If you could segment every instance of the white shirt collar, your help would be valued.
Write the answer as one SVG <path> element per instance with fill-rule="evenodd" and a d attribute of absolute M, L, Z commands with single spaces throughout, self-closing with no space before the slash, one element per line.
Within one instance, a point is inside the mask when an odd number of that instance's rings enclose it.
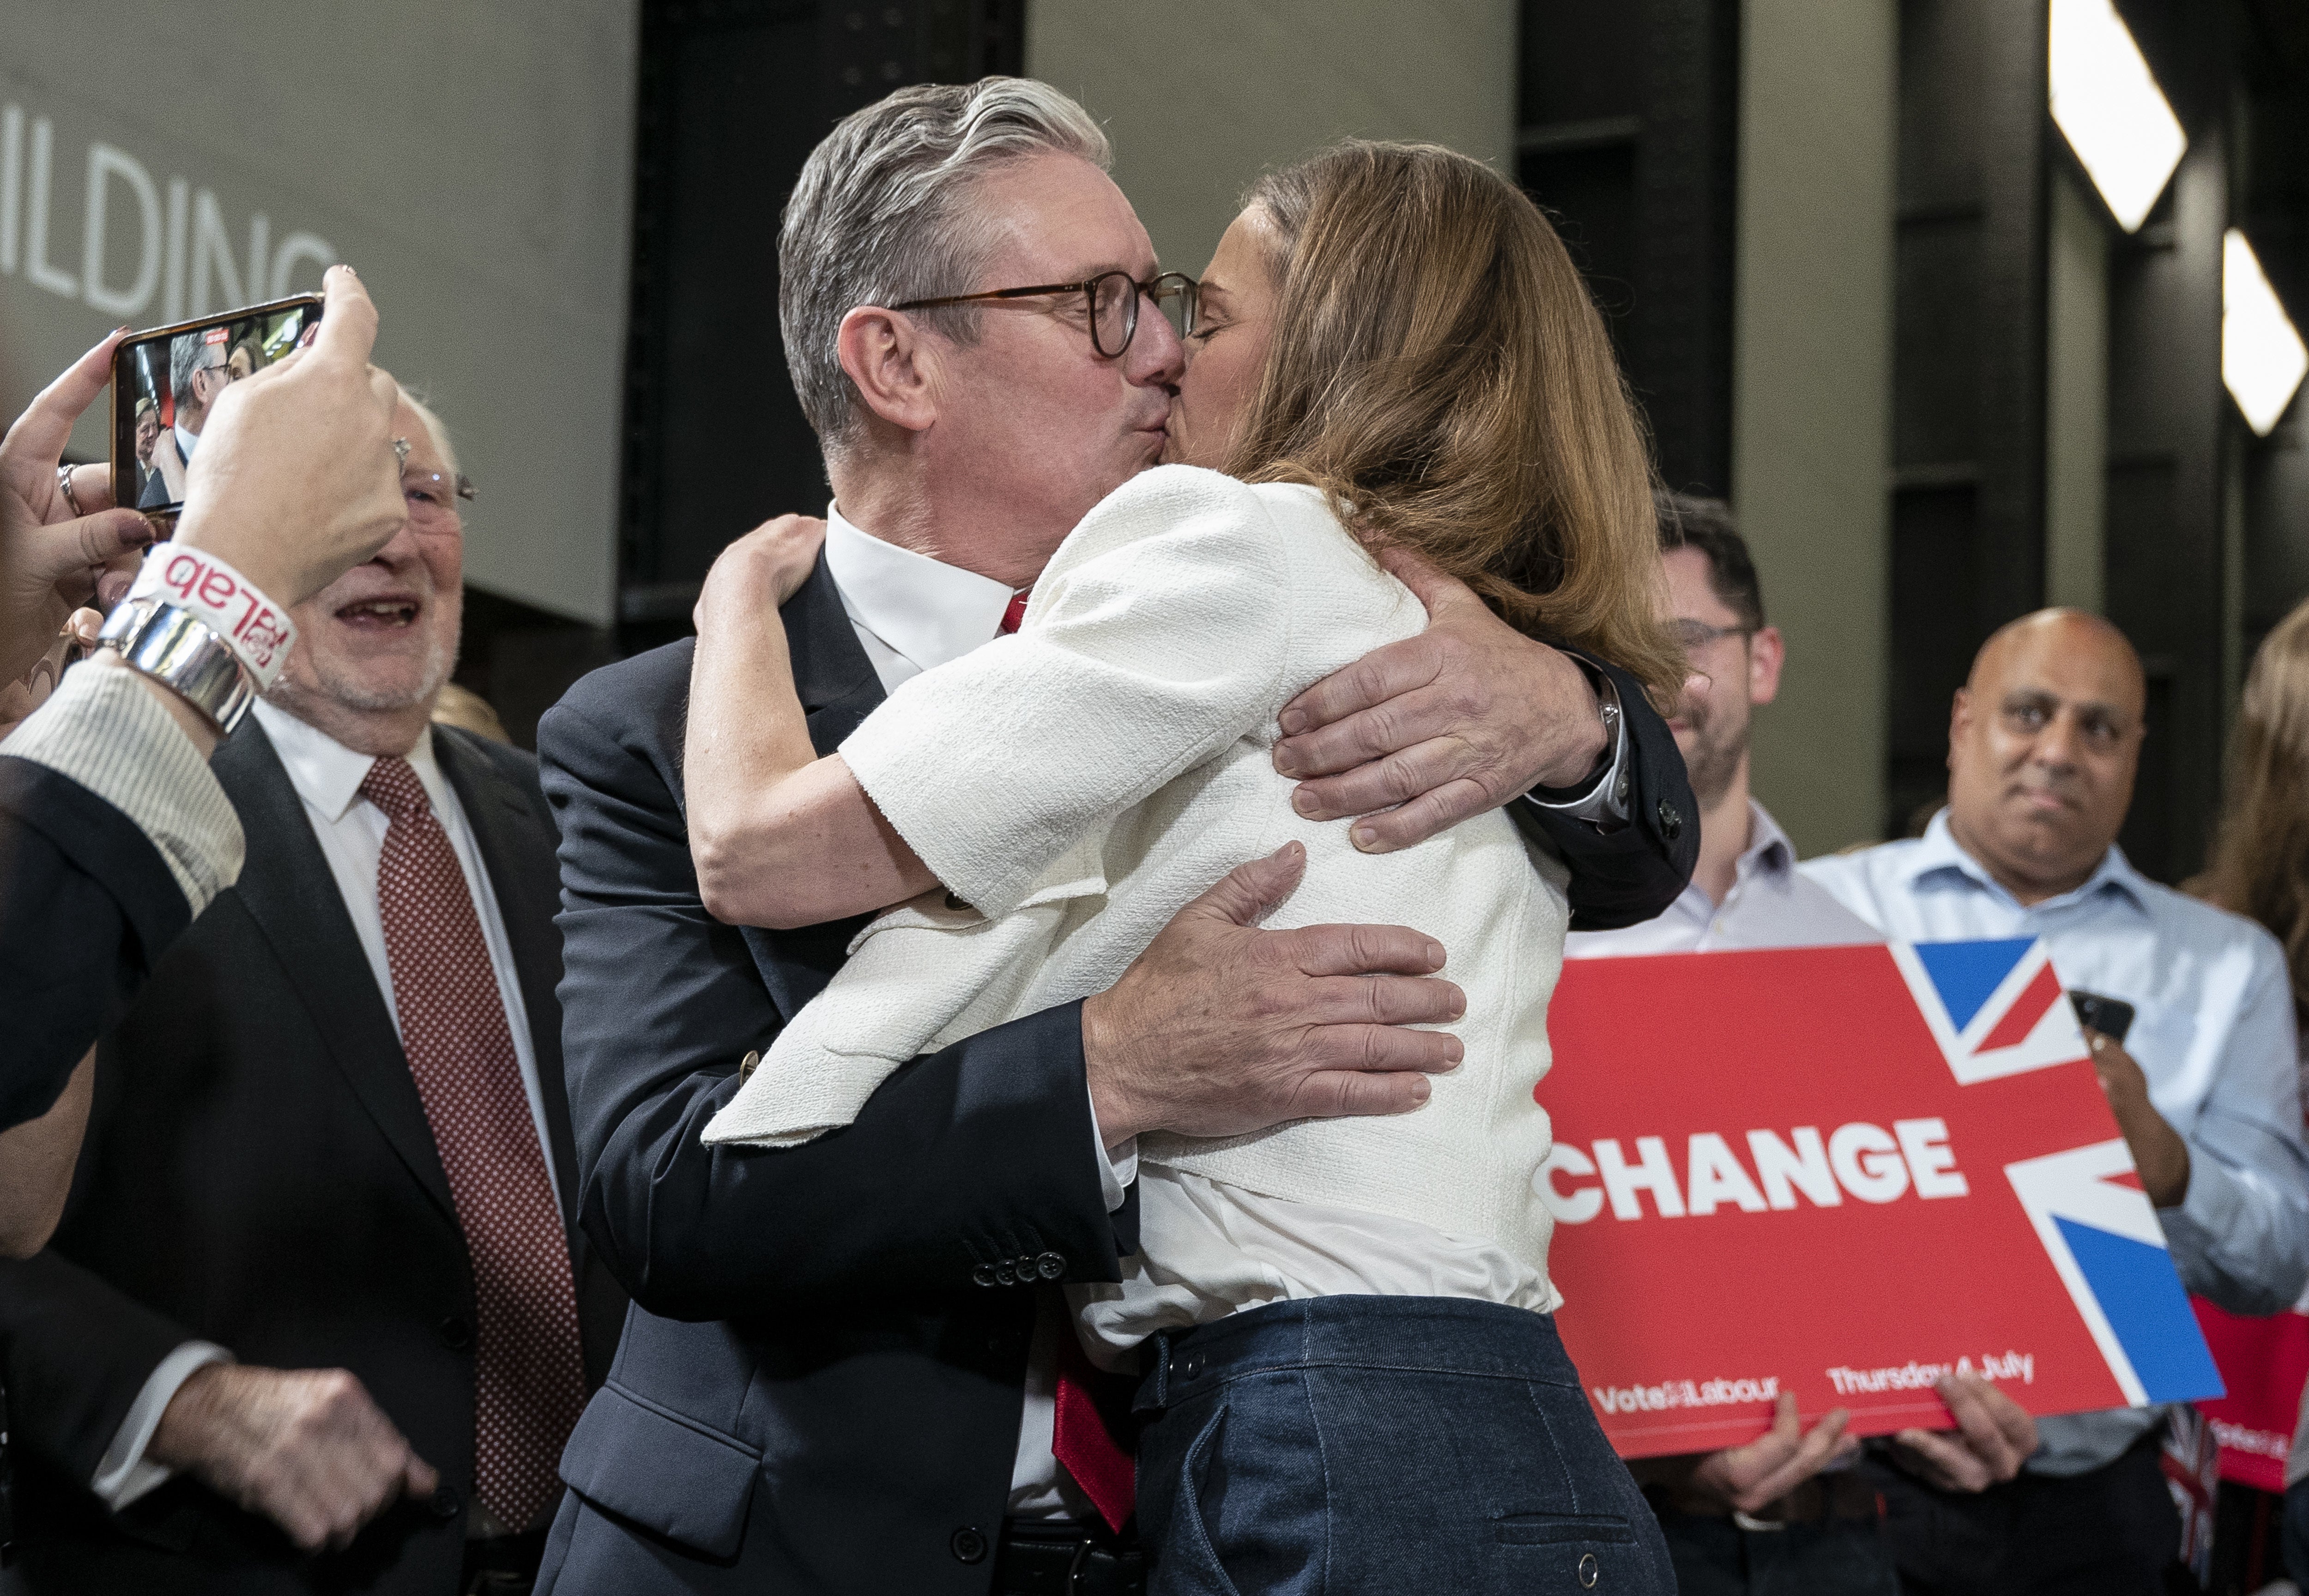
<path fill-rule="evenodd" d="M 299 796 L 333 824 L 342 820 L 359 797 L 359 789 L 376 757 L 354 751 L 267 700 L 259 699 L 252 706 Z M 446 784 L 436 760 L 429 730 L 405 756 L 438 811 Z"/>
<path fill-rule="evenodd" d="M 1949 821 L 1949 811 L 1945 807 L 1934 815 L 1923 839 L 1904 862 L 1907 881 L 1912 892 L 1927 876 L 1950 872 L 2019 907 L 2011 893 L 1954 838 Z M 2089 877 L 2076 889 L 2030 906 L 2037 910 L 2048 910 L 2087 901 L 2114 888 L 2138 907 L 2146 907 L 2146 882 L 2114 843 L 2111 845 Z"/>
<path fill-rule="evenodd" d="M 824 557 L 851 619 L 922 671 L 959 658 L 995 638 L 1014 592 L 1005 584 L 880 539 L 852 524 L 830 504 Z"/>
<path fill-rule="evenodd" d="M 1769 812 L 1751 797 L 1749 805 L 1751 824 L 1750 843 L 1735 861 L 1736 879 L 1743 879 L 1752 872 L 1760 871 L 1777 879 L 1786 878 L 1794 871 L 1795 857 L 1792 842 Z"/>
<path fill-rule="evenodd" d="M 175 434 L 180 456 L 185 462 L 188 463 L 198 443 L 198 436 L 188 432 L 181 425 L 172 424 L 171 429 Z"/>

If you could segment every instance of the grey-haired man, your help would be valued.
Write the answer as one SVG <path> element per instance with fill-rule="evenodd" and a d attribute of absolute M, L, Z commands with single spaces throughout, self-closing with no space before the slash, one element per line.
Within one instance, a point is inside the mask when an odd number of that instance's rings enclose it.
<path fill-rule="evenodd" d="M 1278 1123 L 1322 1100 L 1336 1113 L 1407 1106 L 1403 1072 L 1436 1066 L 1429 1033 L 1407 1028 L 1457 1002 L 1418 932 L 1371 927 L 1265 933 L 1250 923 L 1294 870 L 1272 859 L 1241 867 L 1180 914 L 1111 991 L 990 1031 L 900 1068 L 845 1131 L 774 1153 L 703 1146 L 697 1130 L 737 1090 L 740 1064 L 839 967 L 856 922 L 775 933 L 720 926 L 704 912 L 683 828 L 679 764 L 691 651 L 684 643 L 588 677 L 540 724 L 543 781 L 562 827 L 565 1048 L 584 1194 L 582 1221 L 636 1299 L 615 1375 L 582 1419 L 563 1462 L 574 1493 L 557 1519 L 540 1588 L 575 1592 L 1137 1591 L 1145 1574 L 1127 1545 L 1101 1531 L 1053 1445 L 1059 1283 L 1114 1280 L 1137 1236 L 1130 1158 L 1106 1152 L 1099 1104 L 1136 1104 L 1133 1126 Z M 837 502 L 822 561 L 781 611 L 814 742 L 829 751 L 899 682 L 993 639 L 1012 600 L 1092 505 L 1157 458 L 1185 351 L 1165 318 L 1146 308 L 1119 355 L 1100 354 L 1079 318 L 894 308 L 962 292 L 1157 272 L 1148 237 L 1106 174 L 1106 140 L 1082 108 L 1042 83 L 993 78 L 972 86 L 906 89 L 843 121 L 811 157 L 785 213 L 781 254 L 782 324 L 798 391 L 820 436 Z M 1405 643 L 1432 683 L 1442 649 L 1477 660 L 1483 725 L 1454 708 L 1419 733 L 1525 755 L 1493 801 L 1591 771 L 1607 803 L 1622 773 L 1662 806 L 1608 832 L 1567 810 L 1544 820 L 1589 895 L 1638 919 L 1672 900 L 1690 871 L 1681 760 L 1630 682 L 1630 731 L 1609 748 L 1587 688 L 1564 694 L 1565 660 L 1477 612 L 1463 634 Z"/>

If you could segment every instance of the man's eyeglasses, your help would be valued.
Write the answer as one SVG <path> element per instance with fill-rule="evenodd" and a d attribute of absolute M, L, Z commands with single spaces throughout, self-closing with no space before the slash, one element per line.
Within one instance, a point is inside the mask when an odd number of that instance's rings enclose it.
<path fill-rule="evenodd" d="M 1670 631 L 1688 657 L 1695 657 L 1703 652 L 1722 638 L 1734 635 L 1745 638 L 1753 635 L 1756 628 L 1744 625 L 1717 627 L 1691 618 L 1679 618 L 1670 623 Z"/>
<path fill-rule="evenodd" d="M 477 499 L 477 488 L 463 472 L 452 477 L 437 472 L 412 470 L 402 473 L 402 486 L 411 523 L 420 528 L 437 527 L 460 515 L 460 503 Z"/>
<path fill-rule="evenodd" d="M 1078 293 L 1083 294 L 1094 351 L 1107 358 L 1119 358 L 1126 351 L 1137 330 L 1140 298 L 1153 300 L 1181 339 L 1195 332 L 1198 309 L 1198 282 L 1182 272 L 1167 272 L 1140 283 L 1126 272 L 1113 271 L 1080 282 L 1041 285 L 917 299 L 889 307 L 902 311 L 972 303 Z"/>

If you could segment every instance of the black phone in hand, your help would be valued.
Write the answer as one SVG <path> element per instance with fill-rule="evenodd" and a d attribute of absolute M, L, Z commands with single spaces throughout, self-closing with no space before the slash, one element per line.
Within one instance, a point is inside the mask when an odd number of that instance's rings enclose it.
<path fill-rule="evenodd" d="M 2122 1000 L 2072 988 L 2067 995 L 2081 1026 L 2106 1035 L 2119 1044 L 2123 1044 L 2135 1016 L 2135 1006 Z"/>

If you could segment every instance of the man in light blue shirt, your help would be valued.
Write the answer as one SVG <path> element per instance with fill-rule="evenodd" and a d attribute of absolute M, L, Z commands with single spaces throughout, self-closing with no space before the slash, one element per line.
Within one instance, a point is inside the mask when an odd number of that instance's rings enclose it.
<path fill-rule="evenodd" d="M 2281 948 L 2261 927 L 2145 879 L 2114 844 L 2130 802 L 2143 730 L 2144 683 L 2137 655 L 2113 625 L 2080 611 L 2045 610 L 2010 624 L 1985 644 L 1950 717 L 1949 804 L 1921 839 L 1807 862 L 1802 871 L 1890 936 L 1907 941 L 2042 937 L 2066 987 L 2130 1003 L 2136 1015 L 2124 1044 L 2088 1032 L 2100 1079 L 2186 1286 L 2231 1312 L 2264 1316 L 2292 1305 L 2309 1276 L 2309 1149 L 2305 1149 L 2291 995 Z M 2158 1466 L 2160 1410 L 2120 1410 L 2039 1421 L 2043 1445 L 2020 1479 L 1969 1499 L 1933 1492 L 1887 1471 L 1888 1527 L 1906 1578 L 1941 1592 L 2058 1590 L 2155 1593 L 2178 1548 L 2178 1521 Z"/>

